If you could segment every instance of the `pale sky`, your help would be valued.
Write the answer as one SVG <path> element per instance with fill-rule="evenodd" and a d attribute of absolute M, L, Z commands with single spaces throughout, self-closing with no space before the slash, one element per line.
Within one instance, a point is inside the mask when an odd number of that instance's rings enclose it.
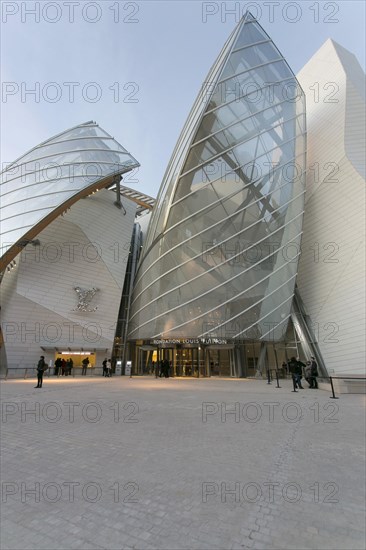
<path fill-rule="evenodd" d="M 205 78 L 227 38 L 247 8 L 254 14 L 286 59 L 296 74 L 326 40 L 330 37 L 355 54 L 364 69 L 365 65 L 365 3 L 361 1 L 257 1 L 253 2 L 149 1 L 128 2 L 112 0 L 97 1 L 39 1 L 2 1 L 1 75 L 2 83 L 1 113 L 2 163 L 8 163 L 42 141 L 77 124 L 91 120 L 98 123 L 138 159 L 141 165 L 138 173 L 123 181 L 126 185 L 156 197 L 168 162 L 186 118 Z"/>

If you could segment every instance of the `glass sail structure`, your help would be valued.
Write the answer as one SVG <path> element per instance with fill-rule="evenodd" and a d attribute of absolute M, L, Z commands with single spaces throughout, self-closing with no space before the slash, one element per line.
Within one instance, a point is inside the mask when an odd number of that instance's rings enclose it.
<path fill-rule="evenodd" d="M 9 165 L 1 174 L 1 260 L 2 268 L 13 259 L 17 253 L 49 223 L 74 202 L 93 191 L 111 185 L 114 176 L 120 175 L 140 165 L 118 142 L 94 122 L 87 122 L 64 132 L 40 144 Z"/>
<path fill-rule="evenodd" d="M 305 157 L 305 97 L 294 75 L 276 46 L 251 14 L 247 12 L 229 38 L 210 72 L 194 105 L 173 153 L 161 186 L 150 224 L 136 278 L 130 316 L 129 339 L 175 338 L 223 336 L 235 339 L 256 338 L 266 341 L 280 339 L 286 328 L 290 313 L 299 256 L 304 202 Z"/>

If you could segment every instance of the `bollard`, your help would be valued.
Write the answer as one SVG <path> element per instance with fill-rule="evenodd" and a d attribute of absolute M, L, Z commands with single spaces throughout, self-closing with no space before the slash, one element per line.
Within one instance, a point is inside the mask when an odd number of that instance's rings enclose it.
<path fill-rule="evenodd" d="M 332 377 L 330 377 L 330 380 L 332 392 L 332 396 L 330 396 L 330 398 L 337 399 L 339 398 L 335 396 L 334 388 L 333 383 Z"/>
<path fill-rule="evenodd" d="M 276 376 L 277 384 L 276 388 L 281 388 L 279 384 L 279 378 L 277 368 L 276 370 Z"/>

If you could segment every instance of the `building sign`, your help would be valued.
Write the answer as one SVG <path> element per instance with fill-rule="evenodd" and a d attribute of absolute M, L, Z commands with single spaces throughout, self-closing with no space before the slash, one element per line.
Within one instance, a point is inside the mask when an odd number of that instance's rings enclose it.
<path fill-rule="evenodd" d="M 155 339 L 150 342 L 153 345 L 157 346 L 161 345 L 174 344 L 172 345 L 181 344 L 193 344 L 200 345 L 223 344 L 223 345 L 228 343 L 227 339 L 221 338 L 211 337 L 206 338 L 199 338 L 193 339 L 195 338 L 177 339 Z"/>
<path fill-rule="evenodd" d="M 221 344 L 225 345 L 228 344 L 228 340 L 224 338 L 208 337 L 210 338 L 204 338 L 200 339 L 200 344 L 205 345 L 217 344 Z"/>

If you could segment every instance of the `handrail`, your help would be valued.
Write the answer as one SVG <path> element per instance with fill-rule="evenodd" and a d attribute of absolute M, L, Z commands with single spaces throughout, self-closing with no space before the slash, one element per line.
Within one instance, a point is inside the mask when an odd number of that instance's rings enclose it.
<path fill-rule="evenodd" d="M 36 376 L 36 367 L 6 367 L 5 372 L 4 381 L 8 380 L 9 376 L 9 371 L 19 371 L 19 376 L 16 376 L 16 378 L 22 378 L 26 379 L 29 375 L 32 376 Z M 62 375 L 60 368 L 56 376 L 54 373 L 54 366 L 51 367 L 48 367 L 47 371 L 44 371 L 44 376 L 50 377 L 52 374 L 58 378 Z M 99 366 L 92 366 L 87 369 L 87 374 L 90 373 L 89 376 L 94 376 L 96 370 Z M 82 370 L 82 366 L 77 366 L 72 368 L 72 373 L 66 376 L 71 376 L 75 377 L 76 370 Z"/>

